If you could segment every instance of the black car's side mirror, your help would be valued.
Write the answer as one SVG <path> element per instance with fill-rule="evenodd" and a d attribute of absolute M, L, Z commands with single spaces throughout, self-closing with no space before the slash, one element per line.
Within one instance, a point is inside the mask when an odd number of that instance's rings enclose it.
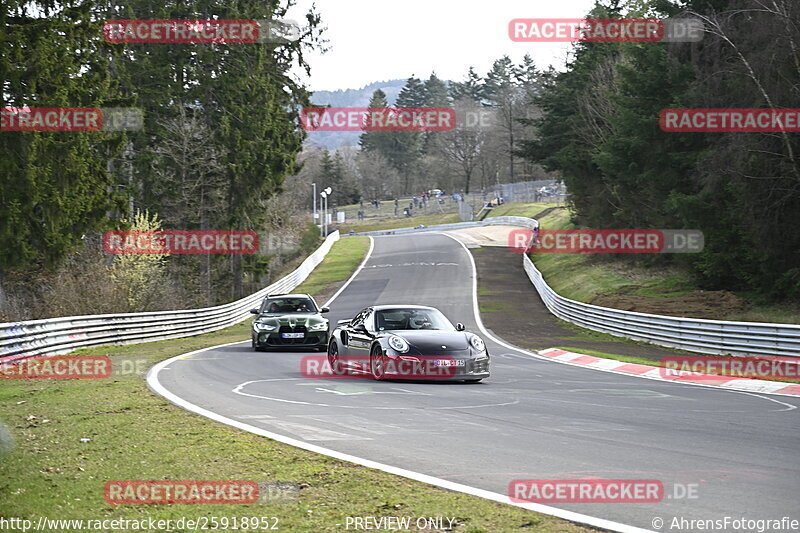
<path fill-rule="evenodd" d="M 465 329 L 466 329 L 464 324 L 459 322 L 459 323 L 456 324 L 456 330 L 459 331 L 465 331 Z"/>
<path fill-rule="evenodd" d="M 259 313 L 259 309 L 255 308 L 254 309 L 250 309 L 250 313 L 253 314 L 258 315 Z"/>
<path fill-rule="evenodd" d="M 328 307 L 323 307 L 320 309 L 320 313 L 328 313 L 330 310 L 330 308 Z"/>
<path fill-rule="evenodd" d="M 355 326 L 354 325 L 353 330 L 356 332 L 360 333 L 367 334 L 368 332 L 364 324 L 359 324 Z"/>

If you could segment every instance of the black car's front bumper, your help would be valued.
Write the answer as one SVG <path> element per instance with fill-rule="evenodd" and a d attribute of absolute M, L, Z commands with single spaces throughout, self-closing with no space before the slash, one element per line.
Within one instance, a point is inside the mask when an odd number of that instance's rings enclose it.
<path fill-rule="evenodd" d="M 473 380 L 489 378 L 490 374 L 488 353 L 477 356 L 465 351 L 461 353 L 445 353 L 438 355 L 420 355 L 388 351 L 384 356 L 388 359 L 386 367 L 387 371 L 385 375 L 386 379 L 412 379 L 447 380 Z M 435 360 L 448 360 L 452 366 L 440 367 L 430 365 Z M 422 363 L 422 366 L 412 367 L 402 362 Z M 409 368 L 423 368 L 422 374 L 415 370 L 408 371 Z M 458 365 L 457 361 L 463 361 L 463 365 Z"/>

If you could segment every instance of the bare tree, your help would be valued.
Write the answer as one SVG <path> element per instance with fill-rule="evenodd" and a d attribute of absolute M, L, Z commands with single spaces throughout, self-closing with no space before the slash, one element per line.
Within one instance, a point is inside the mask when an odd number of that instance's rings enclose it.
<path fill-rule="evenodd" d="M 453 104 L 456 111 L 456 127 L 452 130 L 444 132 L 437 136 L 434 144 L 445 158 L 459 167 L 463 176 L 463 188 L 465 193 L 469 193 L 473 173 L 480 160 L 487 135 L 486 126 L 482 121 L 476 121 L 470 118 L 481 113 L 482 107 L 470 99 L 461 99 Z"/>
<path fill-rule="evenodd" d="M 165 130 L 162 142 L 149 148 L 152 158 L 153 175 L 157 178 L 152 185 L 152 194 L 159 196 L 165 208 L 161 214 L 165 226 L 180 229 L 198 228 L 202 230 L 212 229 L 216 215 L 224 211 L 226 182 L 221 162 L 224 151 L 214 143 L 211 132 L 203 121 L 201 112 L 181 107 L 175 117 L 159 121 L 158 125 Z M 212 301 L 211 256 L 207 254 L 199 258 L 206 303 Z M 172 259 L 182 265 L 199 259 L 180 257 Z"/>

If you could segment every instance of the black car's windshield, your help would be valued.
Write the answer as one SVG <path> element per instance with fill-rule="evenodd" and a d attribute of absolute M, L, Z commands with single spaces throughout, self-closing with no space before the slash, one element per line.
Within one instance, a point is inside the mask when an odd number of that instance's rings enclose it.
<path fill-rule="evenodd" d="M 437 310 L 433 309 L 399 308 L 376 311 L 376 327 L 378 331 L 393 330 L 454 330 L 455 328 L 443 314 Z"/>
<path fill-rule="evenodd" d="M 274 314 L 299 313 L 318 312 L 317 308 L 312 300 L 308 298 L 298 297 L 293 298 L 275 298 L 266 300 L 261 310 L 261 314 Z"/>

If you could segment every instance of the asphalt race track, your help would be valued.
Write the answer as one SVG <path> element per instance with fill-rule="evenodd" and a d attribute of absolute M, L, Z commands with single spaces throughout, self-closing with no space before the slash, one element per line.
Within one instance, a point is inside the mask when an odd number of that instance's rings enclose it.
<path fill-rule="evenodd" d="M 306 379 L 300 375 L 300 359 L 309 353 L 254 353 L 248 342 L 225 346 L 169 363 L 157 373 L 157 380 L 167 391 L 185 401 L 228 418 L 325 448 L 505 495 L 513 479 L 605 478 L 662 480 L 667 496 L 659 503 L 555 504 L 551 506 L 650 530 L 656 516 L 667 522 L 661 531 L 667 531 L 674 516 L 689 519 L 761 519 L 800 518 L 800 409 L 800 399 L 720 390 L 620 375 L 545 361 L 504 347 L 483 335 L 492 357 L 492 377 L 480 384 L 381 382 L 360 379 L 334 380 Z M 467 251 L 456 241 L 442 234 L 375 237 L 373 253 L 360 272 L 331 305 L 330 321 L 348 318 L 367 305 L 395 303 L 434 305 L 453 322 L 464 322 L 468 330 L 481 334 L 473 308 L 473 267 Z M 673 498 L 689 486 L 696 490 L 696 498 Z"/>

